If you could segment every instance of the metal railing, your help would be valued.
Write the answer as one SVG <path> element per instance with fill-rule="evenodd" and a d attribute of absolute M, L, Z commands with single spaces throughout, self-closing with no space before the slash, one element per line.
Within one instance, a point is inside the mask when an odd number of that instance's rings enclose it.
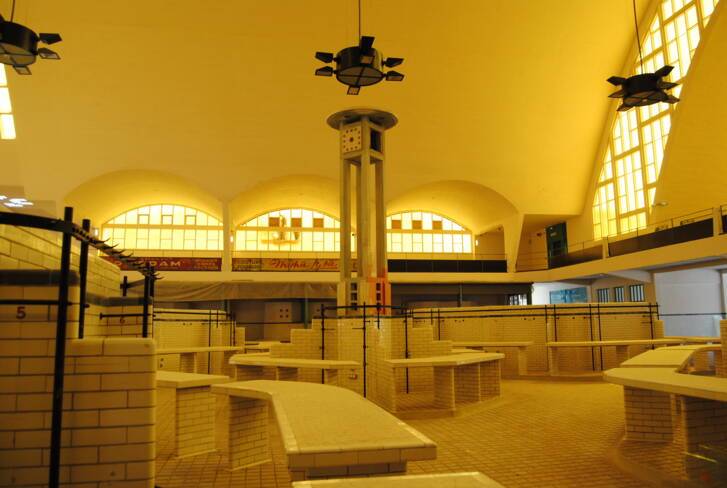
<path fill-rule="evenodd" d="M 154 280 L 159 279 L 153 268 L 139 265 L 138 261 L 132 255 L 107 244 L 90 234 L 91 224 L 89 219 L 83 219 L 81 227 L 73 222 L 73 208 L 65 207 L 63 220 L 33 215 L 0 212 L 0 225 L 6 225 L 52 231 L 62 233 L 62 238 L 57 300 L 44 300 L 42 304 L 57 305 L 57 310 L 52 405 L 50 456 L 48 484 L 50 488 L 57 488 L 59 484 L 65 363 L 68 318 L 69 294 L 71 267 L 72 240 L 80 241 L 79 278 L 80 297 L 79 302 L 79 337 L 82 338 L 85 319 L 87 276 L 88 270 L 88 253 L 90 246 L 141 273 L 144 277 L 143 325 L 142 330 L 145 338 L 148 332 L 149 305 L 153 295 Z"/>

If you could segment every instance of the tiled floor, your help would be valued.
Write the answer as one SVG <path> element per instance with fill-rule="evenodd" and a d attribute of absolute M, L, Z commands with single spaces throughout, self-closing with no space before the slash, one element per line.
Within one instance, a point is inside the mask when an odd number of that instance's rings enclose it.
<path fill-rule="evenodd" d="M 608 460 L 628 451 L 615 449 L 623 434 L 623 411 L 622 388 L 597 381 L 542 381 L 505 380 L 501 397 L 467 409 L 464 413 L 452 418 L 413 420 L 406 421 L 438 443 L 437 460 L 409 463 L 410 474 L 462 471 L 481 471 L 508 487 L 648 487 L 647 481 L 625 473 Z M 171 396 L 160 389 L 158 415 L 158 430 L 157 485 L 163 488 L 190 487 L 290 487 L 279 439 L 272 439 L 273 462 L 232 473 L 225 470 L 223 457 L 214 453 L 178 460 L 173 459 L 170 435 L 173 419 Z M 627 453 L 631 456 L 638 456 L 643 447 L 636 445 Z"/>

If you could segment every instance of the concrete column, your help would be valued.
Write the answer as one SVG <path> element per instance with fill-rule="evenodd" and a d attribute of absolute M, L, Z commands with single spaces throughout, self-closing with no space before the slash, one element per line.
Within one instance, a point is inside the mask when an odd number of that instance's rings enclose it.
<path fill-rule="evenodd" d="M 476 402 L 480 401 L 480 394 L 481 390 L 480 365 L 477 363 L 466 365 L 455 367 L 455 404 L 472 402 Z"/>
<path fill-rule="evenodd" d="M 341 210 L 340 221 L 340 260 L 339 264 L 340 274 L 340 280 L 342 283 L 351 278 L 351 177 L 351 163 L 341 157 L 340 176 L 340 206 Z"/>
<path fill-rule="evenodd" d="M 672 403 L 670 394 L 655 391 L 629 387 L 624 386 L 626 438 L 630 440 L 665 442 L 671 441 L 673 437 L 672 412 Z"/>
<path fill-rule="evenodd" d="M 497 360 L 479 363 L 480 371 L 480 380 L 481 390 L 480 395 L 481 399 L 495 397 L 500 395 L 501 371 L 501 360 Z"/>
<path fill-rule="evenodd" d="M 175 456 L 180 457 L 191 456 L 215 450 L 215 397 L 211 394 L 209 386 L 176 389 L 175 422 Z"/>
<path fill-rule="evenodd" d="M 266 401 L 262 400 L 240 398 L 229 396 L 229 435 L 228 439 L 229 469 L 234 470 L 252 466 L 270 461 L 268 426 L 268 405 Z"/>
<path fill-rule="evenodd" d="M 358 278 L 376 277 L 376 259 L 377 255 L 376 224 L 377 197 L 376 178 L 376 166 L 369 151 L 365 149 L 361 153 L 358 169 L 357 188 L 357 247 L 358 267 L 357 274 Z M 370 147 L 370 127 L 368 123 L 368 118 L 364 117 L 362 121 L 362 141 L 364 149 Z"/>
<path fill-rule="evenodd" d="M 229 208 L 229 202 L 225 202 L 223 205 L 223 217 L 222 221 L 223 227 L 223 250 L 221 272 L 228 272 L 232 271 L 232 245 L 231 239 L 233 235 L 233 231 Z"/>
<path fill-rule="evenodd" d="M 386 212 L 384 198 L 384 174 L 383 161 L 378 161 L 375 166 L 376 205 L 376 276 L 380 278 L 386 278 L 388 274 L 387 247 L 386 220 Z"/>
<path fill-rule="evenodd" d="M 434 407 L 439 409 L 454 410 L 455 406 L 454 367 L 433 367 L 434 385 Z"/>
<path fill-rule="evenodd" d="M 727 441 L 727 402 L 722 402 L 685 396 L 679 396 L 681 403 L 681 425 L 684 435 L 684 448 L 686 452 L 696 453 L 700 444 L 715 444 Z"/>
<path fill-rule="evenodd" d="M 196 353 L 180 353 L 179 358 L 179 365 L 180 363 L 179 372 L 196 373 L 196 365 L 197 361 L 196 357 Z"/>
<path fill-rule="evenodd" d="M 235 378 L 235 366 L 230 364 L 229 362 L 232 356 L 238 354 L 240 351 L 223 351 L 223 357 L 222 374 L 229 376 L 231 378 Z"/>
<path fill-rule="evenodd" d="M 528 374 L 527 351 L 527 346 L 518 346 L 517 348 L 518 376 L 524 376 Z"/>

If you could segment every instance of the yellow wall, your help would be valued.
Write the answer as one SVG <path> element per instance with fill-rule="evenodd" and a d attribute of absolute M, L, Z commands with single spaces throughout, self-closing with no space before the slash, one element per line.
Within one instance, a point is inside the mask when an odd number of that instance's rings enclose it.
<path fill-rule="evenodd" d="M 221 202 L 188 180 L 169 173 L 141 170 L 131 170 L 108 173 L 81 184 L 66 196 L 64 204 L 74 207 L 74 214 L 77 219 L 90 218 L 93 226 L 98 227 L 112 218 L 128 210 L 149 204 L 168 203 L 179 204 L 199 209 L 221 220 L 222 216 L 222 206 Z"/>
<path fill-rule="evenodd" d="M 668 201 L 666 207 L 654 207 L 653 221 L 661 221 L 718 205 L 727 203 L 727 98 L 724 92 L 727 69 L 724 58 L 727 51 L 727 16 L 721 7 L 713 16 L 691 66 L 688 82 L 684 87 L 667 147 L 655 202 Z"/>

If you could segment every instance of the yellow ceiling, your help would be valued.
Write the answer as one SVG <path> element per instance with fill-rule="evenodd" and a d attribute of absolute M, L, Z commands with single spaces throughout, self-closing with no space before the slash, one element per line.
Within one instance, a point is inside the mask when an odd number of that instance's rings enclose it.
<path fill-rule="evenodd" d="M 619 73 L 633 41 L 630 0 L 461 0 L 457 1 L 363 0 L 363 34 L 376 36 L 376 46 L 387 55 L 404 57 L 404 83 L 382 83 L 353 98 L 334 79 L 313 77 L 316 50 L 333 51 L 355 43 L 355 0 L 217 0 L 208 2 L 181 0 L 72 0 L 66 1 L 18 0 L 16 20 L 38 31 L 60 32 L 65 40 L 55 46 L 64 59 L 60 62 L 42 61 L 33 66 L 33 77 L 8 76 L 19 138 L 0 142 L 5 184 L 23 184 L 28 198 L 60 200 L 80 184 L 116 170 L 150 170 L 167 172 L 191 181 L 223 202 L 271 179 L 302 174 L 337 179 L 338 139 L 324 121 L 329 114 L 350 106 L 374 106 L 395 112 L 401 123 L 388 133 L 387 199 L 393 200 L 438 181 L 463 181 L 485 186 L 507 198 L 522 214 L 580 214 L 609 109 L 607 76 Z M 0 11 L 7 16 L 10 0 L 0 0 Z M 638 2 L 642 14 L 647 0 Z"/>

